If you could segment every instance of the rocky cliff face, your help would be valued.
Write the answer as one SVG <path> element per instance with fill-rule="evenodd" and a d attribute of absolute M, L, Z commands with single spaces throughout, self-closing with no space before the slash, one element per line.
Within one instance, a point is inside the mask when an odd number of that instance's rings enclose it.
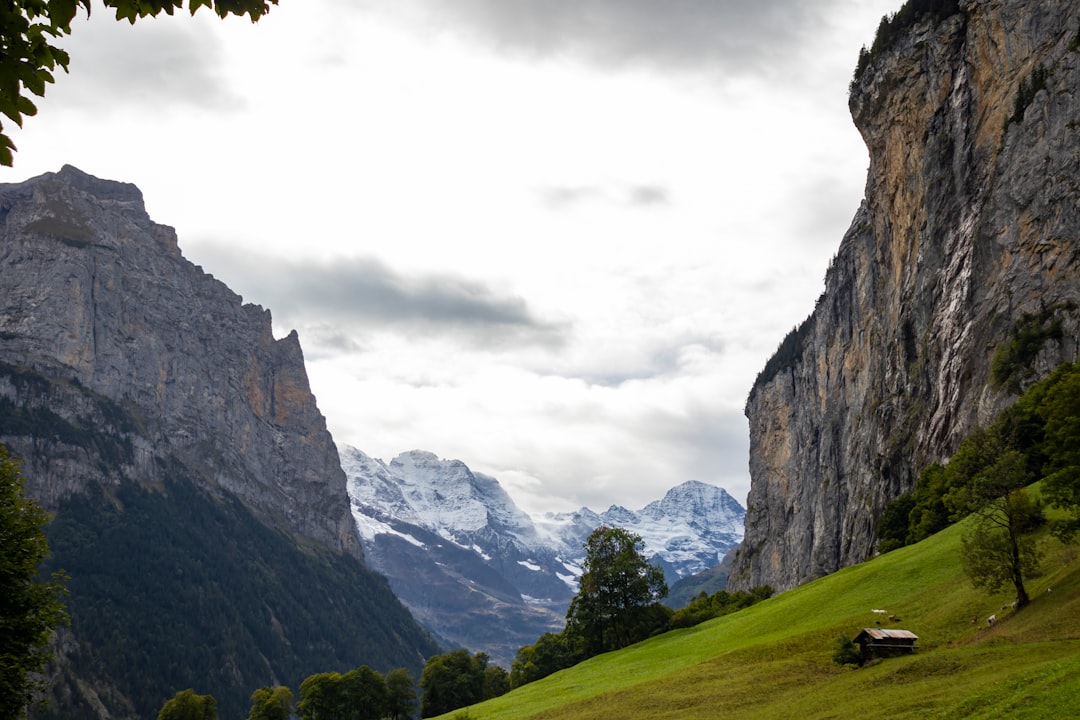
<path fill-rule="evenodd" d="M 917 22 L 869 64 L 853 84 L 849 107 L 871 155 L 865 197 L 826 275 L 826 288 L 811 316 L 787 337 L 752 389 L 745 409 L 750 422 L 752 487 L 748 499 L 745 539 L 737 554 L 731 586 L 747 588 L 766 582 L 782 590 L 871 556 L 877 518 L 886 501 L 910 489 L 924 465 L 947 459 L 964 435 L 992 418 L 1027 384 L 1077 356 L 1080 319 L 1080 6 L 1071 1 L 961 0 L 958 13 L 942 20 Z"/>
<path fill-rule="evenodd" d="M 57 430 L 49 434 L 0 427 L 0 440 L 25 459 L 29 491 L 50 508 L 94 481 L 112 485 L 125 478 L 153 484 L 166 466 L 178 462 L 205 487 L 234 494 L 272 525 L 325 546 L 361 557 L 337 452 L 309 386 L 297 335 L 273 339 L 270 312 L 252 305 L 181 256 L 173 229 L 150 221 L 136 186 L 98 179 L 66 165 L 60 172 L 0 188 L 0 359 L 0 398 L 17 412 L 45 408 L 56 416 Z"/>
<path fill-rule="evenodd" d="M 56 514 L 47 529 L 52 554 L 47 571 L 62 568 L 68 576 L 70 624 L 55 637 L 49 703 L 42 720 L 135 720 L 155 717 L 165 699 L 190 686 L 215 697 L 223 717 L 243 717 L 253 691 L 268 682 L 297 688 L 307 675 L 368 665 L 382 672 L 405 666 L 416 675 L 438 647 L 394 596 L 385 580 L 365 567 L 337 451 L 309 388 L 297 335 L 274 340 L 269 312 L 249 304 L 181 256 L 173 230 L 150 221 L 136 187 L 98 179 L 67 166 L 58 172 L 0 188 L 0 441 L 21 458 L 29 492 Z"/>

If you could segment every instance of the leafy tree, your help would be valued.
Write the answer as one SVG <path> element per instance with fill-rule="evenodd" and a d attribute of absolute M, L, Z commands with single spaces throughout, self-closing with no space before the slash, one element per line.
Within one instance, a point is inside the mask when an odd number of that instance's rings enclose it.
<path fill-rule="evenodd" d="M 956 516 L 975 513 L 974 526 L 962 540 L 961 557 L 965 571 L 975 586 L 994 592 L 1007 582 L 1011 582 L 1016 592 L 1016 609 L 1028 605 L 1029 599 L 1023 579 L 1037 570 L 1038 550 L 1028 534 L 1042 519 L 1042 509 L 1030 499 L 1025 487 L 1033 481 L 1024 454 L 1012 449 L 993 452 L 985 441 L 981 451 L 990 453 L 977 462 L 966 452 L 961 459 L 968 462 L 955 465 L 957 473 L 972 473 L 956 479 L 946 502 L 956 509 Z M 948 466 L 952 470 L 957 458 Z"/>
<path fill-rule="evenodd" d="M 300 692 L 296 707 L 297 713 L 302 720 L 345 720 L 346 704 L 343 679 L 339 672 L 326 672 L 312 675 L 304 679 L 300 686 Z"/>
<path fill-rule="evenodd" d="M 483 689 L 482 691 L 484 699 L 488 699 L 500 696 L 506 694 L 510 690 L 509 679 L 509 675 L 505 669 L 496 665 L 490 665 L 485 668 L 483 682 Z"/>
<path fill-rule="evenodd" d="M 346 720 L 379 720 L 385 716 L 387 711 L 387 688 L 383 676 L 365 665 L 351 671 L 342 676 L 343 693 L 346 711 L 344 716 Z"/>
<path fill-rule="evenodd" d="M 1064 366 L 1050 376 L 1038 389 L 1039 396 L 1035 400 L 1043 426 L 1042 456 L 1045 460 L 1044 470 L 1047 474 L 1044 483 L 1044 495 L 1049 503 L 1067 511 L 1069 519 L 1055 525 L 1054 532 L 1064 539 L 1070 539 L 1080 528 L 1080 362 Z"/>
<path fill-rule="evenodd" d="M 405 668 L 398 668 L 387 673 L 385 677 L 387 692 L 387 717 L 393 720 L 407 720 L 412 717 L 416 707 L 416 693 L 413 678 Z"/>
<path fill-rule="evenodd" d="M 34 678 L 50 656 L 46 648 L 47 642 L 54 628 L 67 619 L 61 598 L 64 592 L 62 575 L 54 574 L 49 582 L 38 579 L 38 565 L 50 554 L 43 528 L 47 520 L 46 512 L 34 501 L 26 497 L 24 483 L 17 461 L 9 459 L 6 447 L 0 446 L 0 572 L 0 718 L 19 718 L 41 684 Z"/>
<path fill-rule="evenodd" d="M 197 695 L 192 688 L 178 692 L 165 703 L 157 715 L 157 720 L 217 720 L 218 716 L 216 702 L 212 695 Z"/>
<path fill-rule="evenodd" d="M 257 689 L 251 696 L 252 704 L 247 720 L 289 720 L 291 715 L 294 697 L 290 689 L 283 686 L 272 687 L 265 687 Z"/>
<path fill-rule="evenodd" d="M 573 666 L 583 658 L 574 650 L 574 645 L 565 633 L 548 633 L 543 634 L 534 644 L 520 647 L 511 666 L 509 679 L 510 687 L 515 688 L 540 679 L 560 670 Z"/>
<path fill-rule="evenodd" d="M 578 592 L 572 600 L 567 613 L 567 632 L 581 643 L 587 656 L 621 648 L 648 637 L 655 628 L 650 628 L 647 621 L 653 614 L 649 609 L 668 592 L 662 569 L 649 563 L 642 553 L 643 543 L 640 537 L 621 528 L 601 526 L 591 533 L 585 544 L 586 554 Z"/>
<path fill-rule="evenodd" d="M 876 531 L 879 552 L 886 553 L 908 543 L 909 517 L 915 506 L 915 500 L 914 493 L 906 493 L 895 498 L 887 503 L 879 516 Z"/>
<path fill-rule="evenodd" d="M 912 507 L 909 513 L 909 529 L 905 542 L 909 544 L 923 540 L 951 525 L 951 518 L 949 510 L 945 505 L 944 498 L 948 490 L 949 476 L 944 466 L 935 463 L 924 469 L 916 483 L 912 499 Z"/>
<path fill-rule="evenodd" d="M 424 692 L 421 701 L 421 717 L 429 717 L 442 714 L 498 696 L 510 688 L 508 683 L 501 681 L 493 675 L 489 677 L 488 656 L 482 652 L 471 656 L 466 649 L 458 649 L 442 655 L 435 655 L 427 661 L 421 676 L 420 685 Z M 500 667 L 501 675 L 506 676 Z"/>
<path fill-rule="evenodd" d="M 70 60 L 70 54 L 52 43 L 71 33 L 71 23 L 80 7 L 90 14 L 91 0 L 11 0 L 0 5 L 0 113 L 21 127 L 24 116 L 33 116 L 38 111 L 30 96 L 44 97 L 46 84 L 54 82 L 53 71 L 58 67 L 67 72 Z M 163 11 L 171 16 L 175 8 L 184 8 L 184 0 L 102 0 L 105 6 L 116 11 L 116 20 L 127 20 L 133 24 L 138 18 L 158 15 Z M 193 14 L 203 7 L 212 8 L 221 18 L 230 15 L 248 15 L 254 23 L 278 0 L 188 0 L 188 9 Z M 0 164 L 12 166 L 15 146 L 0 125 Z"/>

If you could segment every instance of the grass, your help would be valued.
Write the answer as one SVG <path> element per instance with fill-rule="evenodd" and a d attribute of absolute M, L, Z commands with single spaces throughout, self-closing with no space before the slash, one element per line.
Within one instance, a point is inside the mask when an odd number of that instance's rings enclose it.
<path fill-rule="evenodd" d="M 1000 609 L 1013 599 L 1006 592 L 991 597 L 973 589 L 962 573 L 959 560 L 959 525 L 933 537 L 781 594 L 742 611 L 689 629 L 671 632 L 619 652 L 606 654 L 467 710 L 470 720 L 583 720 L 592 718 L 687 719 L 724 717 L 813 719 L 859 717 L 920 718 L 1037 718 L 1073 716 L 1080 700 L 1080 552 L 1048 538 L 1044 574 L 1027 583 L 1033 602 L 1020 613 Z M 839 635 L 853 636 L 882 617 L 869 612 L 873 608 L 886 609 L 900 619 L 885 625 L 912 630 L 921 638 L 915 655 L 874 662 L 864 668 L 840 667 L 831 661 L 833 643 Z M 990 628 L 985 619 L 995 613 L 999 621 Z"/>

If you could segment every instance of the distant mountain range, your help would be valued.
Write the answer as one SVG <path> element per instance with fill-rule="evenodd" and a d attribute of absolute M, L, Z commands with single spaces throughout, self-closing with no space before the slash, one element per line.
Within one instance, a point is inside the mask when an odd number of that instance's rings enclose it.
<path fill-rule="evenodd" d="M 519 508 L 495 478 L 472 470 L 461 461 L 441 459 L 431 453 L 418 450 L 404 453 L 385 463 L 347 445 L 340 452 L 353 514 L 369 566 L 388 577 L 392 589 L 422 624 L 448 644 L 485 652 L 496 662 L 508 668 L 518 647 L 533 643 L 543 632 L 561 630 L 567 605 L 575 593 L 584 557 L 583 541 L 601 523 L 621 527 L 642 536 L 646 556 L 664 569 L 669 584 L 718 565 L 725 554 L 742 540 L 744 508 L 722 488 L 691 480 L 672 489 L 662 498 L 635 512 L 616 505 L 599 514 L 585 507 L 573 513 L 548 513 L 536 519 Z"/>

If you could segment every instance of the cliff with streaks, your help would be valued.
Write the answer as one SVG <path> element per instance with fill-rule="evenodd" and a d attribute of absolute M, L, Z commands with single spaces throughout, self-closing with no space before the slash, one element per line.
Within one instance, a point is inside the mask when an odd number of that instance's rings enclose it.
<path fill-rule="evenodd" d="M 967 433 L 990 420 L 1026 386 L 1077 355 L 1080 328 L 1080 5 L 1067 0 L 1032 3 L 1019 0 L 960 0 L 957 13 L 915 21 L 861 65 L 850 93 L 850 110 L 871 155 L 864 199 L 827 272 L 826 288 L 811 315 L 788 336 L 762 372 L 748 397 L 751 480 L 744 541 L 736 557 L 731 586 L 747 588 L 766 583 L 782 590 L 869 558 L 875 550 L 875 522 L 886 502 L 911 488 L 925 465 L 946 460 Z"/>

